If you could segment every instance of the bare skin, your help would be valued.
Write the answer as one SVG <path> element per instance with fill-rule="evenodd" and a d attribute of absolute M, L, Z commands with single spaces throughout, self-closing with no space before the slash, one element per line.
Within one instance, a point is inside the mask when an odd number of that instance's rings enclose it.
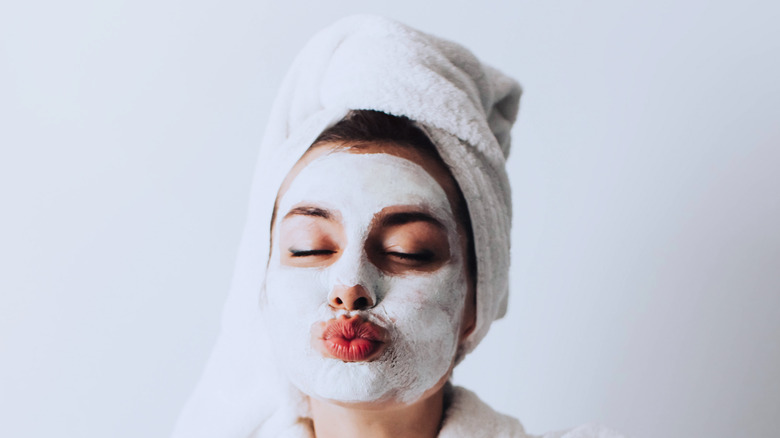
<path fill-rule="evenodd" d="M 437 436 L 441 425 L 444 409 L 444 385 L 449 378 L 449 373 L 418 401 L 410 405 L 392 406 L 347 406 L 311 398 L 310 405 L 316 438 L 388 438 L 395 437 L 418 438 L 433 438 Z"/>

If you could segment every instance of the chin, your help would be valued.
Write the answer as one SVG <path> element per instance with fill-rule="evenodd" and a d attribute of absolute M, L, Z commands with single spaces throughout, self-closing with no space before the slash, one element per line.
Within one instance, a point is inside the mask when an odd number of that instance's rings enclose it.
<path fill-rule="evenodd" d="M 294 359 L 289 357 L 285 369 L 290 382 L 303 393 L 311 397 L 345 405 L 368 405 L 378 407 L 390 404 L 411 404 L 421 399 L 427 394 L 440 388 L 450 375 L 454 346 L 452 353 L 434 360 L 433 356 L 419 357 L 402 348 L 389 348 L 376 360 L 365 362 L 344 362 L 340 360 L 321 357 L 315 350 L 310 349 L 305 356 Z"/>
<path fill-rule="evenodd" d="M 364 362 L 344 362 L 336 359 L 322 358 L 314 358 L 310 367 L 302 367 L 295 370 L 288 369 L 288 376 L 293 384 L 305 394 L 320 399 L 347 404 L 362 403 L 380 403 L 393 400 L 398 389 L 392 387 L 390 380 L 384 374 L 386 368 L 380 361 Z"/>

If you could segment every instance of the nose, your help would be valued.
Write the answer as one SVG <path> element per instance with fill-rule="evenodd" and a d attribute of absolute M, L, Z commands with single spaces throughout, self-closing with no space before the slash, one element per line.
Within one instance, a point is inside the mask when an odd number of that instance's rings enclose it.
<path fill-rule="evenodd" d="M 329 305 L 335 309 L 342 309 L 350 311 L 361 310 L 367 309 L 373 307 L 374 303 L 371 296 L 361 284 L 350 286 L 336 285 L 328 297 Z"/>

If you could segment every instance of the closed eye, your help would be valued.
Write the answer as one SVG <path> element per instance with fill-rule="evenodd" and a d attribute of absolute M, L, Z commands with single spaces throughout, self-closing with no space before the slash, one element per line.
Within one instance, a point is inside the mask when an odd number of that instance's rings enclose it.
<path fill-rule="evenodd" d="M 397 258 L 404 260 L 416 261 L 421 262 L 427 262 L 435 260 L 435 254 L 430 251 L 423 251 L 415 253 L 408 253 L 392 251 L 386 251 L 384 255 Z"/>
<path fill-rule="evenodd" d="M 313 256 L 330 255 L 335 253 L 335 250 L 316 249 L 310 250 L 301 250 L 289 249 L 291 257 L 304 257 Z"/>

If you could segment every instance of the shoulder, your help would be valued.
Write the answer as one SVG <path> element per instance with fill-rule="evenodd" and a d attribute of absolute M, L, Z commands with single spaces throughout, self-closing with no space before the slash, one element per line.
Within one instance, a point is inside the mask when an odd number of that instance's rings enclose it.
<path fill-rule="evenodd" d="M 464 388 L 455 386 L 451 388 L 448 396 L 449 405 L 445 413 L 445 417 L 438 438 L 486 438 L 490 437 L 501 438 L 528 438 L 518 419 L 500 413 L 494 410 L 481 400 L 472 392 Z"/>
<path fill-rule="evenodd" d="M 442 427 L 438 438 L 573 438 L 627 438 L 626 436 L 606 427 L 593 424 L 588 424 L 568 430 L 555 432 L 539 435 L 531 435 L 527 434 L 518 419 L 498 412 L 479 399 L 476 394 L 464 388 L 455 386 L 450 389 L 448 396 L 449 405 L 446 411 Z"/>
<path fill-rule="evenodd" d="M 612 429 L 602 426 L 594 424 L 587 424 L 568 430 L 548 433 L 535 437 L 528 437 L 531 438 L 627 438 L 626 436 Z"/>

